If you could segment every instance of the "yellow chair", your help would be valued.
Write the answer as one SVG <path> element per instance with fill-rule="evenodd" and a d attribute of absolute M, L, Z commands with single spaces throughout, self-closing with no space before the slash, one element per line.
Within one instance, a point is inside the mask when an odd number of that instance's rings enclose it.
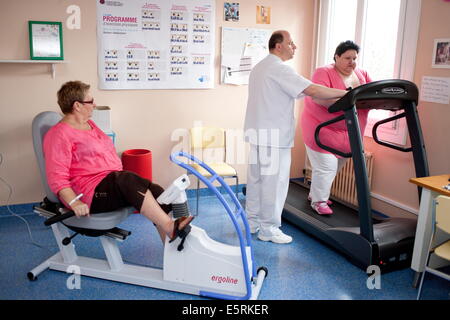
<path fill-rule="evenodd" d="M 433 252 L 439 258 L 450 261 L 450 240 L 448 236 L 450 235 L 450 197 L 441 195 L 433 201 L 433 222 L 432 220 L 433 229 L 432 238 L 430 242 L 426 266 L 422 276 L 418 291 L 417 300 L 419 300 L 421 295 L 422 287 L 426 271 L 450 281 L 450 274 L 445 273 L 436 269 L 429 267 L 430 257 Z M 442 240 L 440 240 L 441 243 L 436 245 L 432 248 L 433 243 L 437 241 L 437 230 L 446 233 L 439 236 L 446 236 L 446 239 L 442 244 Z"/>
<path fill-rule="evenodd" d="M 223 178 L 234 178 L 236 181 L 236 197 L 238 197 L 238 186 L 239 184 L 237 172 L 234 167 L 226 163 L 226 132 L 224 128 L 210 127 L 195 127 L 190 129 L 189 136 L 190 137 L 189 142 L 190 153 L 201 160 L 214 170 L 217 174 Z M 207 178 L 212 177 L 210 173 L 197 164 L 190 164 L 195 169 L 202 175 Z M 199 195 L 200 179 L 197 179 L 197 197 L 196 212 L 198 215 L 199 201 Z"/>

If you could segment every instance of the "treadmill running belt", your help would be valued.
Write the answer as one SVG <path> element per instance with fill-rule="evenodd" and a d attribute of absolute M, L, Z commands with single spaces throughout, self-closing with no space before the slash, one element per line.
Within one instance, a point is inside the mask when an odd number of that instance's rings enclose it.
<path fill-rule="evenodd" d="M 309 189 L 294 182 L 290 182 L 289 187 L 289 192 L 286 201 L 286 203 L 309 215 L 332 228 L 337 227 L 359 227 L 359 217 L 357 211 L 341 204 L 337 202 L 333 202 L 331 206 L 333 213 L 332 215 L 319 215 L 312 209 L 310 203 L 307 199 L 309 193 Z M 375 224 L 378 221 L 374 221 Z"/>

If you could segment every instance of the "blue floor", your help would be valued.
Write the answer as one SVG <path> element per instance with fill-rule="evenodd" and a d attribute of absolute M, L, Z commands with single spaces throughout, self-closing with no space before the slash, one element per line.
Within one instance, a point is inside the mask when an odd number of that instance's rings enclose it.
<path fill-rule="evenodd" d="M 282 230 L 294 238 L 293 244 L 281 245 L 260 241 L 253 235 L 254 254 L 257 265 L 267 267 L 269 272 L 259 297 L 266 300 L 414 300 L 418 291 L 412 287 L 413 272 L 410 268 L 381 275 L 381 289 L 367 289 L 368 274 L 354 266 L 339 254 L 284 220 Z M 25 223 L 5 210 L 0 212 L 0 300 L 36 300 L 116 300 L 175 300 L 204 299 L 196 296 L 125 284 L 85 277 L 81 277 L 81 289 L 69 290 L 66 284 L 69 274 L 48 270 L 42 273 L 36 281 L 29 281 L 26 274 L 30 270 L 52 255 L 58 250 L 50 228 L 43 225 L 44 219 L 26 209 L 18 213 L 30 224 L 34 245 L 31 239 Z M 163 267 L 163 248 L 156 231 L 151 223 L 138 214 L 133 214 L 120 227 L 132 231 L 132 235 L 120 245 L 123 258 L 127 263 L 157 267 Z M 203 196 L 200 201 L 200 213 L 192 223 L 198 226 L 204 228 L 212 239 L 234 245 L 238 244 L 230 220 L 220 202 L 213 196 Z M 450 283 L 432 275 L 427 275 L 422 295 L 422 299 L 450 300 Z M 102 258 L 104 255 L 98 239 L 79 236 L 74 239 L 78 254 Z M 190 207 L 194 208 L 195 200 L 190 198 Z M 242 203 L 246 198 L 240 193 Z"/>

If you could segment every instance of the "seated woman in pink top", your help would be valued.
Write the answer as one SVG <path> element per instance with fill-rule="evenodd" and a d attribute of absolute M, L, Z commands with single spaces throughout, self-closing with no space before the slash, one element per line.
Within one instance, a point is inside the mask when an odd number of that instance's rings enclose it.
<path fill-rule="evenodd" d="M 194 217 L 182 217 L 174 221 L 167 215 L 171 210 L 171 206 L 159 205 L 156 199 L 163 191 L 162 187 L 129 171 L 124 171 L 111 139 L 97 127 L 93 121 L 89 119 L 96 105 L 90 91 L 90 85 L 77 81 L 72 81 L 64 84 L 57 93 L 58 103 L 64 115 L 61 121 L 51 128 L 45 136 L 43 145 L 48 183 L 52 191 L 57 194 L 61 201 L 79 217 L 102 212 L 112 211 L 124 206 L 132 206 L 155 224 L 162 240 L 168 235 L 172 241 L 191 221 Z"/>
<path fill-rule="evenodd" d="M 316 144 L 314 136 L 315 130 L 318 125 L 339 116 L 339 113 L 329 113 L 326 109 L 337 100 L 320 100 L 306 97 L 304 110 L 301 119 L 301 125 L 306 151 L 312 167 L 311 187 L 309 197 L 313 209 L 319 214 L 332 214 L 331 203 L 329 199 L 331 186 L 338 171 L 345 163 L 346 159 L 333 154 L 321 148 Z M 352 41 L 344 41 L 337 46 L 334 57 L 335 63 L 317 69 L 312 78 L 313 82 L 328 87 L 342 89 L 353 88 L 372 81 L 367 72 L 356 67 L 356 62 L 360 47 Z M 322 128 L 320 138 L 323 144 L 344 152 L 350 152 L 348 134 L 344 120 Z M 358 110 L 358 116 L 361 133 L 363 133 L 367 123 L 368 109 L 364 110 Z"/>

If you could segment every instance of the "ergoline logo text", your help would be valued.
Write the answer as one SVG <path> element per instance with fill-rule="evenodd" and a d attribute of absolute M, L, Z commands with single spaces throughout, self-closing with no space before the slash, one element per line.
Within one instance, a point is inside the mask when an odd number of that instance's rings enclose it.
<path fill-rule="evenodd" d="M 212 281 L 220 284 L 225 283 L 229 284 L 233 284 L 237 285 L 238 283 L 238 279 L 233 278 L 229 276 L 219 276 L 213 275 L 211 278 Z"/>

